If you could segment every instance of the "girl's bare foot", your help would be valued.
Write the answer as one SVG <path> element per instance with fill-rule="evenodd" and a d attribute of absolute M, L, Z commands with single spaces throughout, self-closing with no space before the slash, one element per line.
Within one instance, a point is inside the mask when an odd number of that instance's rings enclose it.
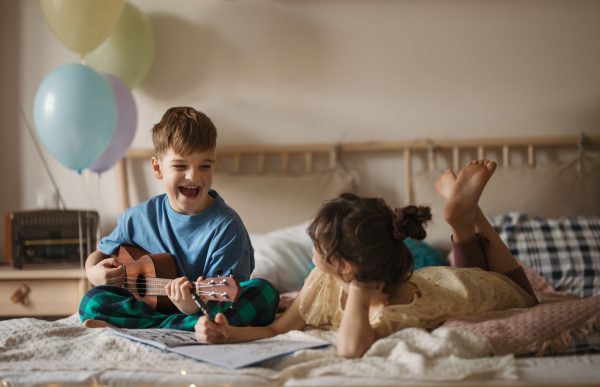
<path fill-rule="evenodd" d="M 89 328 L 117 328 L 117 327 L 105 321 L 88 319 L 84 321 L 83 326 Z"/>
<path fill-rule="evenodd" d="M 453 229 L 454 233 L 454 240 L 458 242 L 465 240 L 475 235 L 475 219 L 478 206 L 478 202 L 485 186 L 496 169 L 497 164 L 488 160 L 474 160 L 462 169 L 453 185 L 447 202 L 444 208 L 444 218 Z"/>
<path fill-rule="evenodd" d="M 440 195 L 446 199 L 449 199 L 452 188 L 457 178 L 455 174 L 452 170 L 448 169 L 444 173 L 440 178 L 435 184 L 435 189 Z"/>

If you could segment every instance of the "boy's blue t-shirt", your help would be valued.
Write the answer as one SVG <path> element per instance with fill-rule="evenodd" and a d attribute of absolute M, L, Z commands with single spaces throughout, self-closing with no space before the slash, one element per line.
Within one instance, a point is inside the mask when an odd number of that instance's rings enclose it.
<path fill-rule="evenodd" d="M 238 214 L 226 204 L 216 191 L 210 189 L 209 194 L 215 199 L 208 209 L 196 215 L 185 215 L 178 213 L 171 208 L 166 194 L 156 196 L 127 210 L 119 216 L 117 227 L 109 236 L 101 239 L 99 249 L 106 255 L 117 254 L 119 245 L 132 245 L 137 246 L 151 253 L 169 253 L 174 257 L 179 277 L 184 276 L 195 282 L 200 275 L 206 278 L 217 277 L 214 270 L 221 269 L 224 276 L 230 274 L 230 269 L 240 282 L 248 281 L 255 265 L 253 248 L 248 234 Z"/>

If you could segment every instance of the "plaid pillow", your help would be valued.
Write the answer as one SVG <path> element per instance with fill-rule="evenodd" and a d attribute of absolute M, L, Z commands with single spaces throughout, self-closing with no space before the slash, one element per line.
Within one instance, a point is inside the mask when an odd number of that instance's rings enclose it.
<path fill-rule="evenodd" d="M 556 219 L 545 219 L 530 217 L 526 214 L 518 213 L 510 213 L 500 216 L 488 217 L 491 223 L 517 260 L 524 262 L 546 278 L 556 290 L 576 294 L 584 298 L 600 294 L 600 216 L 590 216 L 566 217 Z"/>

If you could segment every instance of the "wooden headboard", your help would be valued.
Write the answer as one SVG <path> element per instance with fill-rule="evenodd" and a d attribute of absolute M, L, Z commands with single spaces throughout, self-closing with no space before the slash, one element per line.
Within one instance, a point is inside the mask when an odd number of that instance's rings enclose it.
<path fill-rule="evenodd" d="M 484 159 L 487 149 L 500 149 L 502 155 L 499 165 L 508 166 L 511 162 L 510 153 L 512 149 L 525 149 L 527 153 L 527 165 L 534 167 L 536 162 L 536 151 L 541 148 L 558 147 L 582 147 L 584 143 L 600 144 L 600 135 L 582 136 L 523 137 L 507 138 L 422 140 L 383 142 L 367 142 L 328 144 L 279 145 L 218 146 L 215 153 L 219 159 L 231 158 L 233 167 L 231 173 L 243 173 L 242 158 L 256 157 L 258 173 L 266 173 L 266 157 L 276 156 L 280 164 L 279 172 L 285 174 L 291 173 L 290 164 L 290 157 L 300 155 L 304 158 L 304 173 L 311 173 L 314 169 L 314 161 L 317 156 L 327 158 L 330 167 L 334 168 L 340 156 L 355 153 L 394 153 L 403 158 L 404 164 L 405 182 L 404 187 L 406 204 L 413 204 L 412 190 L 413 156 L 416 152 L 427 152 L 427 168 L 431 170 L 435 169 L 436 154 L 440 152 L 452 152 L 452 169 L 457 172 L 460 168 L 461 152 L 475 150 L 478 159 Z M 143 159 L 147 160 L 154 156 L 154 149 L 130 149 L 122 160 L 117 163 L 115 170 L 119 213 L 130 207 L 127 164 L 130 160 Z"/>

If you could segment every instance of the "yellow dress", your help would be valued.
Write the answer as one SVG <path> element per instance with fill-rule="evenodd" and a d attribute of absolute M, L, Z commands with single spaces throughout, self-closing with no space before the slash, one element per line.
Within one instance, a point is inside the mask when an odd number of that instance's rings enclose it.
<path fill-rule="evenodd" d="M 434 329 L 452 317 L 474 315 L 486 312 L 534 306 L 535 299 L 504 275 L 475 268 L 459 268 L 440 266 L 423 268 L 415 271 L 409 282 L 416 286 L 413 301 L 408 304 L 386 306 L 378 309 L 369 315 L 370 324 L 378 337 L 384 337 L 407 327 L 419 327 L 427 329 Z M 301 315 L 309 325 L 332 330 L 338 330 L 344 312 L 340 302 L 343 290 L 335 278 L 315 268 L 306 280 L 302 290 L 299 311 Z"/>

